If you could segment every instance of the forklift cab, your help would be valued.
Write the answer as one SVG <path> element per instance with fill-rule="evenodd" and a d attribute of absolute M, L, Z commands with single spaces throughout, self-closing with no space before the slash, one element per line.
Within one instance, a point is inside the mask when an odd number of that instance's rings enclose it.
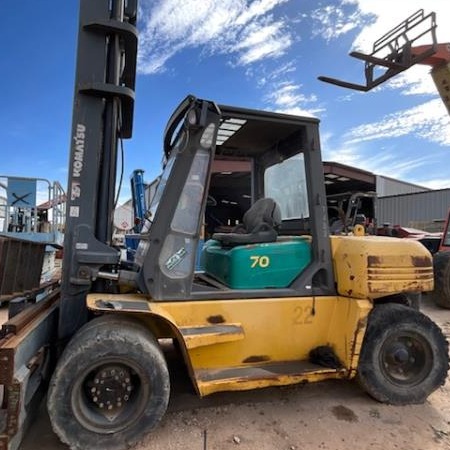
<path fill-rule="evenodd" d="M 331 261 L 325 195 L 319 145 L 318 120 L 314 119 L 220 105 L 189 96 L 179 105 L 166 126 L 164 141 L 165 165 L 157 191 L 150 206 L 135 259 L 140 291 L 151 295 L 155 300 L 249 297 L 262 297 L 312 295 L 312 291 L 324 295 L 335 293 Z M 202 253 L 203 271 L 195 272 L 196 257 L 205 217 L 213 160 L 232 160 L 251 161 L 251 202 L 256 213 L 247 212 L 245 216 L 251 224 L 252 230 L 244 230 L 245 221 L 236 227 L 231 234 L 217 233 L 204 245 Z"/>

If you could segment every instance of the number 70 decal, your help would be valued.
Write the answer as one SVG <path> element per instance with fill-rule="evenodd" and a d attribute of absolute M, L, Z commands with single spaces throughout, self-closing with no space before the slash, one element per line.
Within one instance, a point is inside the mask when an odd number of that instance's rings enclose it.
<path fill-rule="evenodd" d="M 251 264 L 251 268 L 256 268 L 258 267 L 263 268 L 267 268 L 270 264 L 270 258 L 267 256 L 250 256 Z"/>

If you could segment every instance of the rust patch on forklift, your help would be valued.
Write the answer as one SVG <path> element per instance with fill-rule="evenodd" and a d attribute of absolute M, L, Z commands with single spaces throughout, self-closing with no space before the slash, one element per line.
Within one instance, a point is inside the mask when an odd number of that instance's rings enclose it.
<path fill-rule="evenodd" d="M 218 324 L 225 323 L 225 320 L 223 316 L 221 315 L 212 315 L 214 316 L 210 316 L 207 318 L 207 322 L 211 324 Z"/>
<path fill-rule="evenodd" d="M 21 404 L 20 405 L 21 395 L 21 383 L 12 383 L 6 387 L 7 409 L 6 429 L 6 433 L 9 437 L 13 437 L 17 433 L 19 425 L 19 416 Z"/>
<path fill-rule="evenodd" d="M 364 317 L 360 318 L 357 323 L 355 332 L 354 332 L 352 340 L 350 343 L 351 347 L 351 354 L 354 355 L 357 353 L 356 349 L 358 340 L 358 336 L 362 331 L 366 329 L 368 324 L 369 319 L 369 315 Z M 345 342 L 346 346 L 346 352 L 347 350 L 347 341 Z M 364 335 L 363 340 L 365 337 Z"/>
<path fill-rule="evenodd" d="M 359 319 L 357 325 L 357 329 L 358 333 L 361 329 L 365 329 L 367 325 L 368 321 L 368 316 L 366 316 Z"/>
<path fill-rule="evenodd" d="M 382 258 L 378 256 L 370 255 L 368 257 L 368 265 L 369 267 L 374 266 L 380 265 L 382 262 Z"/>
<path fill-rule="evenodd" d="M 415 267 L 428 267 L 432 265 L 431 258 L 427 256 L 411 256 L 412 264 Z"/>
<path fill-rule="evenodd" d="M 270 358 L 266 355 L 257 355 L 253 356 L 250 356 L 243 360 L 243 363 L 253 363 L 270 361 Z"/>
<path fill-rule="evenodd" d="M 14 375 L 14 350 L 10 348 L 5 349 L 0 349 L 0 384 L 7 385 L 11 383 Z"/>

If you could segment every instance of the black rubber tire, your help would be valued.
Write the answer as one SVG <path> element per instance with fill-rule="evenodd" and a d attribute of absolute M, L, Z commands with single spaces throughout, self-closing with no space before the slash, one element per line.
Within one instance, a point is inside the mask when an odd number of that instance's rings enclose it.
<path fill-rule="evenodd" d="M 431 298 L 436 305 L 450 310 L 450 251 L 444 252 L 439 252 L 433 255 L 434 277 L 434 289 L 431 293 Z"/>
<path fill-rule="evenodd" d="M 448 343 L 441 330 L 433 321 L 418 311 L 407 306 L 396 304 L 386 304 L 376 306 L 369 315 L 369 320 L 361 351 L 358 369 L 358 378 L 361 385 L 366 392 L 380 402 L 396 405 L 418 404 L 423 403 L 430 394 L 445 382 L 449 365 L 448 348 Z"/>
<path fill-rule="evenodd" d="M 389 304 L 393 303 L 398 304 L 404 305 L 416 310 L 420 310 L 420 308 L 422 301 L 422 293 L 407 292 L 407 293 L 396 294 L 381 298 L 376 299 L 376 305 Z"/>
<path fill-rule="evenodd" d="M 166 411 L 170 392 L 169 374 L 164 356 L 156 339 L 142 324 L 126 317 L 111 315 L 95 319 L 87 324 L 72 338 L 61 357 L 51 380 L 48 394 L 47 405 L 53 429 L 62 441 L 70 446 L 71 450 L 95 450 L 100 449 L 121 450 L 132 446 L 156 426 Z M 111 400 L 111 396 L 117 399 L 117 404 L 111 406 L 112 412 L 106 411 L 106 400 Z M 106 376 L 104 386 L 99 385 L 103 381 L 101 376 Z M 98 393 L 91 393 L 94 388 L 99 388 Z"/>

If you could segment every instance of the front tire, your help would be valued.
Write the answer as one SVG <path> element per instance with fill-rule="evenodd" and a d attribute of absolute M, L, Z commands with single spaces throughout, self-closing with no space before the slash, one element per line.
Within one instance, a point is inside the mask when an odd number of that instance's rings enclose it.
<path fill-rule="evenodd" d="M 430 394 L 445 382 L 448 369 L 448 344 L 440 328 L 426 316 L 421 313 L 406 306 L 397 304 L 385 304 L 377 306 L 372 310 L 363 343 L 358 368 L 358 380 L 367 393 L 380 402 L 397 405 L 416 404 L 423 403 Z"/>
<path fill-rule="evenodd" d="M 166 411 L 170 390 L 168 369 L 162 352 L 155 338 L 142 324 L 125 317 L 105 317 L 90 322 L 74 336 L 61 357 L 51 381 L 48 396 L 48 409 L 53 429 L 62 441 L 70 446 L 71 450 L 85 450 L 105 448 L 113 450 L 120 450 L 136 443 L 147 433 L 154 428 Z"/>

